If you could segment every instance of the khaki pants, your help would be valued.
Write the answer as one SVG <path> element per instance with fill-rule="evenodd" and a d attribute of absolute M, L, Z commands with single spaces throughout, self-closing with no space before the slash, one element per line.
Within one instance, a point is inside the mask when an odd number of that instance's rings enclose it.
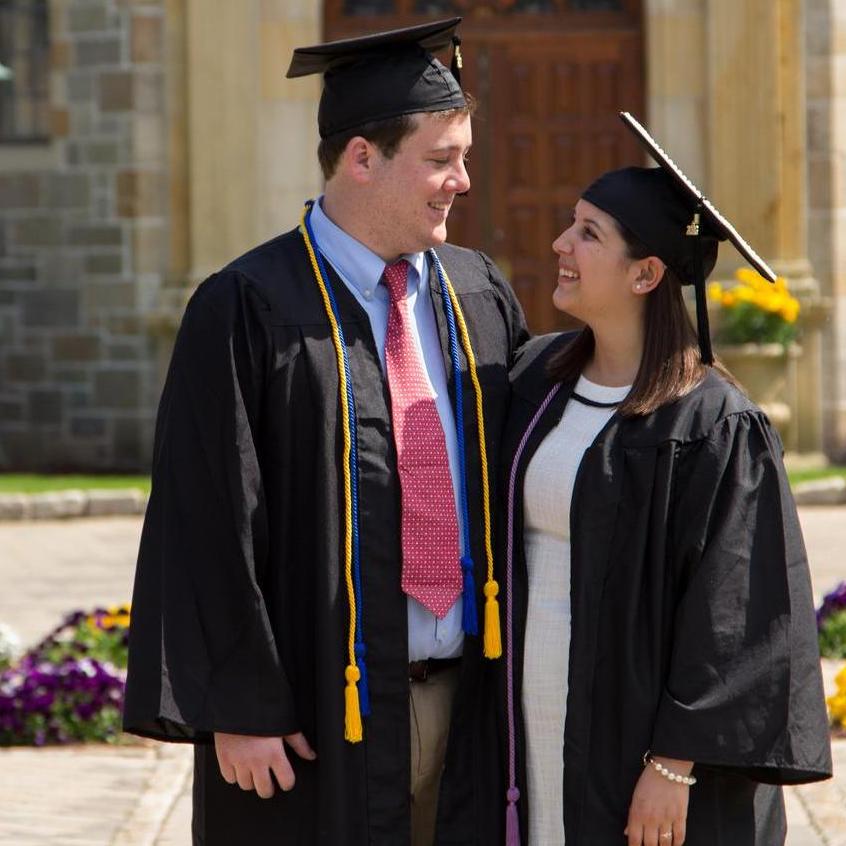
<path fill-rule="evenodd" d="M 460 668 L 456 665 L 431 675 L 424 681 L 410 683 L 411 775 L 410 781 L 412 846 L 433 846 L 434 842 L 439 787 L 444 761 L 448 737 L 452 705 L 459 678 Z"/>

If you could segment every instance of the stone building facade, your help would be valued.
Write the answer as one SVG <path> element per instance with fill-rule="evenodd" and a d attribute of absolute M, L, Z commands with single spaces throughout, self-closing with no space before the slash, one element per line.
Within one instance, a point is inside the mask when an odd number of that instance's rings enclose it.
<path fill-rule="evenodd" d="M 248 247 L 296 224 L 303 200 L 321 190 L 314 131 L 319 80 L 286 80 L 282 74 L 294 46 L 320 41 L 328 8 L 342 5 L 336 0 L 220 0 L 50 0 L 50 140 L 40 145 L 0 144 L 0 468 L 144 469 L 149 463 L 155 408 L 175 329 L 187 298 L 200 280 Z M 846 10 L 835 0 L 642 0 L 646 117 L 654 133 L 769 260 L 788 276 L 803 300 L 807 323 L 795 448 L 843 458 L 846 450 Z M 490 15 L 495 2 L 463 2 L 465 17 Z M 727 274 L 739 262 L 727 249 L 719 267 Z"/>
<path fill-rule="evenodd" d="M 156 342 L 145 320 L 167 278 L 167 162 L 164 93 L 164 7 L 162 2 L 133 3 L 116 0 L 57 1 L 49 3 L 49 139 L 42 143 L 0 143 L 0 466 L 11 468 L 138 468 L 148 460 L 155 401 L 160 386 L 155 357 Z"/>

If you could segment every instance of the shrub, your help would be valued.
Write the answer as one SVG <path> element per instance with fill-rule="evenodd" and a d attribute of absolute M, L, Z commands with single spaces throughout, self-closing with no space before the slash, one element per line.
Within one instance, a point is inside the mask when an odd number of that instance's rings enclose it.
<path fill-rule="evenodd" d="M 33 649 L 0 673 L 0 745 L 39 745 L 80 741 L 114 741 L 119 735 L 124 690 L 129 618 L 128 606 L 106 609 L 96 609 L 93 613 L 75 612 Z"/>
<path fill-rule="evenodd" d="M 819 627 L 819 637 L 820 653 L 822 657 L 837 659 L 846 658 L 846 610 L 840 610 L 828 616 Z"/>

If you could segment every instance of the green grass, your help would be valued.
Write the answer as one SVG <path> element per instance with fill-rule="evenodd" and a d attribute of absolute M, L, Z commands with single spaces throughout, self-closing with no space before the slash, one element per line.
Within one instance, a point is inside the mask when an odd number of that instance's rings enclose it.
<path fill-rule="evenodd" d="M 846 467 L 840 466 L 832 466 L 824 468 L 793 470 L 788 472 L 788 477 L 791 485 L 795 485 L 800 482 L 813 481 L 836 477 L 846 478 Z"/>
<path fill-rule="evenodd" d="M 146 476 L 88 475 L 48 475 L 26 474 L 0 474 L 0 494 L 9 493 L 39 493 L 73 489 L 89 490 L 94 489 L 115 489 L 138 488 L 149 495 L 150 489 L 150 478 Z M 827 468 L 805 469 L 789 471 L 788 475 L 791 485 L 801 482 L 837 477 L 846 478 L 846 466 L 832 466 Z"/>
<path fill-rule="evenodd" d="M 95 489 L 120 489 L 135 488 L 149 494 L 150 488 L 150 478 L 145 476 L 89 475 L 48 475 L 26 474 L 0 474 L 0 494 L 21 493 L 31 494 L 74 489 L 90 490 Z"/>

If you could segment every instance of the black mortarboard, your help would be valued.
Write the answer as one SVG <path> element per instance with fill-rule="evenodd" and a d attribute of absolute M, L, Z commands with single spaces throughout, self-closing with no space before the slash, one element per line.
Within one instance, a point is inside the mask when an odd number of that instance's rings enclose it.
<path fill-rule="evenodd" d="M 318 125 L 321 138 L 352 129 L 366 123 L 412 113 L 442 111 L 466 106 L 466 101 L 459 83 L 460 39 L 455 33 L 460 17 L 421 25 L 295 49 L 287 75 L 291 78 L 320 73 L 324 75 L 324 86 L 318 113 Z M 451 44 L 455 47 L 452 72 L 430 54 Z"/>
<path fill-rule="evenodd" d="M 707 311 L 705 281 L 716 263 L 719 242 L 728 239 L 764 278 L 774 283 L 776 275 L 727 220 L 689 179 L 633 116 L 623 111 L 620 117 L 660 166 L 652 168 L 630 167 L 605 174 L 588 187 L 582 196 L 620 222 L 639 240 L 672 269 L 684 284 L 693 284 L 695 288 L 698 337 L 702 359 L 707 365 L 713 362 Z"/>

